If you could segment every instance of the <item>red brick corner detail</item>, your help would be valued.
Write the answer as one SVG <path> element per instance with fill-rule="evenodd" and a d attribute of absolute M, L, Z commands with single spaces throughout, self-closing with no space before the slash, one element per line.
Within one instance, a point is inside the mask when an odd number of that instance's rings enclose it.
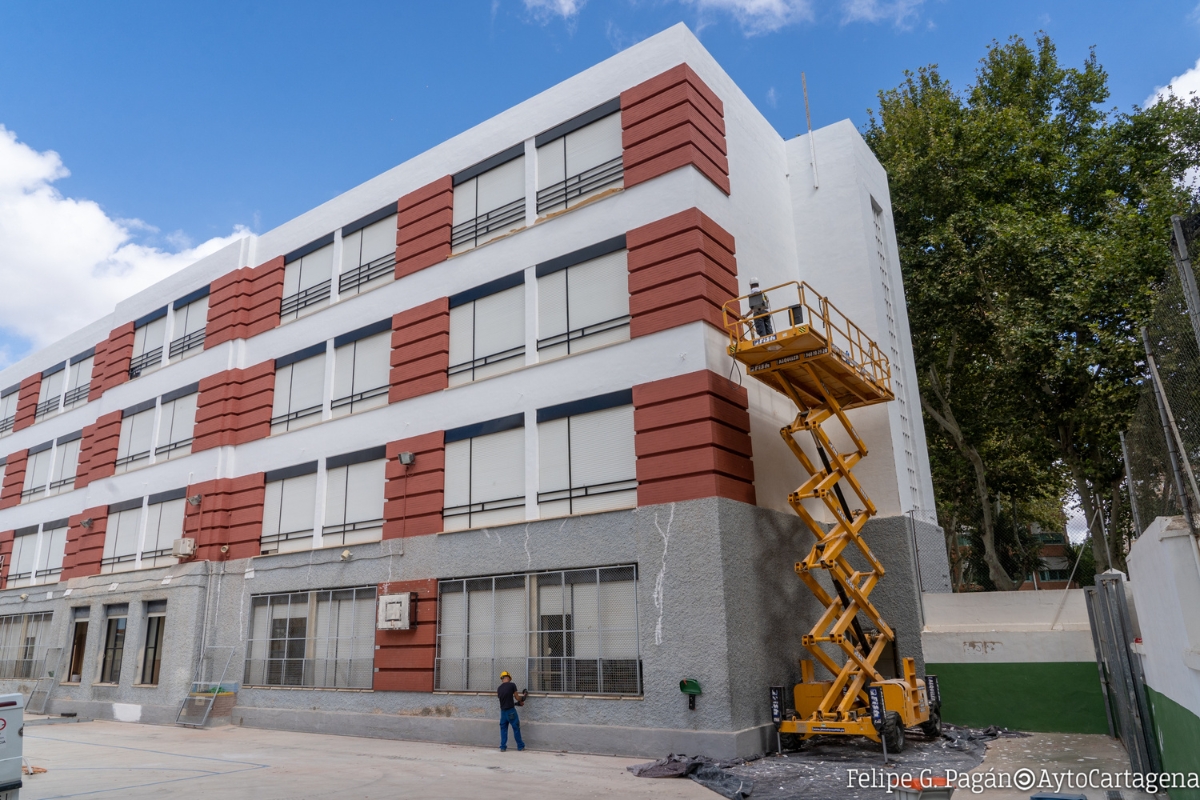
<path fill-rule="evenodd" d="M 65 547 L 61 579 L 65 581 L 71 578 L 96 575 L 100 574 L 104 548 L 108 513 L 107 506 L 96 506 L 69 517 L 67 538 Z M 90 527 L 84 527 L 82 523 L 86 518 L 92 521 Z"/>
<path fill-rule="evenodd" d="M 643 506 L 718 496 L 755 504 L 755 497 L 747 390 L 707 369 L 633 387 L 638 505 Z"/>
<path fill-rule="evenodd" d="M 242 444 L 269 436 L 272 411 L 275 375 L 274 361 L 270 360 L 247 368 L 227 370 L 207 377 L 200 381 L 196 420 L 193 436 L 192 452 L 197 452 L 215 447 Z"/>
<path fill-rule="evenodd" d="M 631 326 L 630 337 L 636 337 L 701 320 L 723 330 L 721 307 L 728 300 L 738 295 L 736 252 L 734 237 L 700 210 L 692 208 L 627 232 Z"/>
<path fill-rule="evenodd" d="M 76 489 L 83 488 L 92 482 L 115 474 L 117 454 L 118 454 L 123 412 L 119 410 L 100 416 L 96 422 L 83 428 L 77 471 L 74 485 Z"/>
<path fill-rule="evenodd" d="M 281 307 L 284 279 L 284 256 L 279 256 L 261 265 L 237 269 L 213 281 L 211 287 L 204 345 L 206 349 L 231 340 L 248 338 L 276 327 L 280 324 Z"/>
<path fill-rule="evenodd" d="M 38 373 L 21 381 L 20 385 L 13 429 L 17 431 L 32 426 L 35 421 L 42 374 Z"/>
<path fill-rule="evenodd" d="M 406 195 L 398 200 L 397 243 L 395 262 L 395 278 L 399 279 L 447 259 L 451 253 L 451 234 L 453 222 L 453 186 L 451 176 L 446 176 Z"/>
<path fill-rule="evenodd" d="M 448 298 L 440 298 L 394 315 L 392 322 L 392 342 L 389 401 L 392 403 L 448 388 L 449 346 L 450 320 Z"/>
<path fill-rule="evenodd" d="M 378 584 L 378 596 L 416 592 L 415 625 L 408 630 L 376 630 L 375 641 L 376 645 L 373 690 L 380 691 L 432 692 L 434 687 L 437 617 L 437 579 L 398 581 Z"/>
<path fill-rule="evenodd" d="M 261 539 L 265 493 L 265 473 L 257 473 L 230 479 L 217 479 L 192 485 L 187 488 L 187 497 L 201 496 L 199 505 L 192 505 L 190 500 L 185 507 L 184 536 L 196 539 L 197 546 L 194 560 L 218 561 L 253 557 L 261 553 Z M 227 546 L 227 551 L 221 552 L 222 546 Z"/>
<path fill-rule="evenodd" d="M 387 451 L 383 539 L 390 539 L 440 533 L 443 529 L 444 474 L 445 462 L 443 431 L 431 433 L 388 443 Z M 414 453 L 414 463 L 407 467 L 399 463 L 397 456 L 405 451 Z"/>
<path fill-rule="evenodd" d="M 682 64 L 621 93 L 624 183 L 627 188 L 688 165 L 692 165 L 726 194 L 730 193 L 729 170 L 722 102 L 687 64 Z"/>
<path fill-rule="evenodd" d="M 129 369 L 133 352 L 135 327 L 133 322 L 128 322 L 112 331 L 107 339 L 96 345 L 88 398 L 89 402 L 97 400 L 105 391 L 129 380 Z"/>
<path fill-rule="evenodd" d="M 3 483 L 0 489 L 0 509 L 5 509 L 19 505 L 27 466 L 28 450 L 26 449 L 11 454 L 7 456 L 3 477 Z"/>

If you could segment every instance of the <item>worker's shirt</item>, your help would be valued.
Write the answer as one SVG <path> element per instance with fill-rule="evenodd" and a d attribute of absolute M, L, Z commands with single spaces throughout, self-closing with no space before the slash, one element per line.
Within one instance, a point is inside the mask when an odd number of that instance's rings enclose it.
<path fill-rule="evenodd" d="M 514 709 L 515 704 L 515 696 L 517 689 L 514 681 L 508 681 L 500 684 L 497 691 L 501 711 Z"/>
<path fill-rule="evenodd" d="M 760 292 L 749 295 L 748 302 L 751 317 L 766 313 L 770 310 L 768 301 L 763 293 Z"/>

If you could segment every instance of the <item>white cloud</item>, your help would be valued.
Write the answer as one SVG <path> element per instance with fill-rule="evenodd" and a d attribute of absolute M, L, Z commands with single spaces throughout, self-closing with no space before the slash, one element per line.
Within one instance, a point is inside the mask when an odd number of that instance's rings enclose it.
<path fill-rule="evenodd" d="M 842 23 L 865 22 L 871 23 L 888 22 L 899 28 L 910 28 L 913 20 L 919 12 L 924 0 L 842 0 Z"/>
<path fill-rule="evenodd" d="M 1146 99 L 1143 105 L 1149 107 L 1168 94 L 1172 93 L 1182 99 L 1187 99 L 1194 94 L 1200 94 L 1200 58 L 1194 66 L 1180 75 L 1173 77 L 1166 85 L 1157 87 Z"/>
<path fill-rule="evenodd" d="M 523 0 L 525 8 L 535 16 L 543 20 L 556 16 L 569 20 L 577 16 L 588 0 Z"/>
<path fill-rule="evenodd" d="M 55 151 L 39 152 L 18 140 L 16 134 L 0 124 L 0 279 L 5 289 L 0 295 L 0 326 L 8 337 L 29 341 L 35 350 L 109 313 L 117 302 L 249 233 L 239 226 L 230 236 L 213 238 L 188 248 L 177 233 L 165 238 L 181 248 L 173 252 L 134 241 L 135 232 L 156 230 L 140 220 L 120 220 L 109 217 L 96 202 L 65 197 L 52 184 L 70 174 Z M 0 350 L 0 362 L 22 355 Z"/>
<path fill-rule="evenodd" d="M 758 35 L 772 32 L 796 23 L 813 21 L 814 13 L 810 0 L 679 0 L 685 4 L 693 7 L 703 15 L 714 12 L 731 14 L 747 35 Z M 706 22 L 702 19 L 697 27 L 706 27 Z"/>

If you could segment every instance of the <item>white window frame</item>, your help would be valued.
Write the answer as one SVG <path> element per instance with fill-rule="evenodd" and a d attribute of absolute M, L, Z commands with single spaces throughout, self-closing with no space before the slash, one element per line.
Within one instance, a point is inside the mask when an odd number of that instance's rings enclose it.
<path fill-rule="evenodd" d="M 172 312 L 172 324 L 171 339 L 168 352 L 168 362 L 173 363 L 181 360 L 202 350 L 206 334 L 207 317 L 210 287 L 206 286 L 173 302 L 171 306 Z"/>
<path fill-rule="evenodd" d="M 333 340 L 334 370 L 331 404 L 331 416 L 338 417 L 387 405 L 387 398 L 390 388 L 391 322 L 390 318 L 339 336 Z M 360 377 L 360 373 L 380 365 L 373 364 L 363 365 L 368 354 L 381 347 L 384 353 L 381 373 L 373 379 L 368 376 Z"/>
<path fill-rule="evenodd" d="M 154 445 L 158 408 L 158 397 L 125 409 L 122 414 L 121 429 L 118 445 L 118 455 L 115 465 L 117 475 L 155 463 L 154 456 L 155 449 Z M 131 453 L 134 432 L 141 433 L 144 429 L 146 449 Z"/>
<path fill-rule="evenodd" d="M 384 517 L 386 478 L 386 447 L 381 446 L 326 459 L 324 484 L 326 488 L 321 541 L 321 547 L 342 546 L 381 541 Z M 363 502 L 357 510 L 350 509 L 352 496 Z"/>
<path fill-rule="evenodd" d="M 275 434 L 298 429 L 320 422 L 324 418 L 326 393 L 325 386 L 328 369 L 327 351 L 328 347 L 325 341 L 292 354 L 276 359 L 273 404 L 273 415 L 271 421 L 271 433 Z M 292 408 L 296 398 L 295 365 L 309 362 L 319 358 L 320 369 L 315 369 L 316 364 L 311 364 L 304 370 L 321 376 L 317 394 L 318 404 Z"/>
<path fill-rule="evenodd" d="M 0 437 L 9 435 L 13 432 L 19 399 L 19 383 L 6 389 L 0 397 Z"/>
<path fill-rule="evenodd" d="M 53 475 L 54 452 L 54 440 L 47 442 L 29 449 L 26 465 L 25 477 L 21 495 L 21 502 L 33 501 L 46 494 Z M 44 469 L 44 474 L 39 478 L 35 475 L 40 469 Z"/>
<path fill-rule="evenodd" d="M 52 495 L 72 491 L 78 470 L 79 453 L 81 448 L 82 430 L 57 438 L 55 445 L 55 453 L 53 462 L 50 482 L 48 486 L 47 494 Z"/>
<path fill-rule="evenodd" d="M 397 203 L 391 204 L 341 228 L 341 267 L 338 277 L 338 298 L 354 296 L 394 280 L 397 225 Z M 384 248 L 375 249 L 376 240 L 383 236 L 386 232 L 390 232 L 391 252 L 381 252 Z"/>
<path fill-rule="evenodd" d="M 520 143 L 477 164 L 453 176 L 454 195 L 451 242 L 453 252 L 462 252 L 524 227 L 526 221 L 525 144 Z M 519 182 L 522 188 L 518 195 L 495 188 L 511 182 Z M 499 193 L 500 200 L 488 199 L 492 193 Z M 484 193 L 484 201 L 480 201 L 480 193 Z"/>
<path fill-rule="evenodd" d="M 131 380 L 154 371 L 163 366 L 165 354 L 167 335 L 167 307 L 165 306 L 135 322 L 134 347 L 129 368 L 129 376 Z"/>
<path fill-rule="evenodd" d="M 64 393 L 66 381 L 66 361 L 42 372 L 39 388 L 38 404 L 35 409 L 35 421 L 40 421 L 59 412 L 62 408 L 62 398 Z"/>
<path fill-rule="evenodd" d="M 450 313 L 450 354 L 448 372 L 448 382 L 451 388 L 495 375 L 506 373 L 524 366 L 526 362 L 526 322 L 528 311 L 526 305 L 525 272 L 521 271 L 453 296 L 449 299 Z M 502 307 L 515 301 L 520 303 L 520 314 L 513 312 L 511 321 L 506 319 L 513 327 L 511 340 L 503 340 L 498 350 L 496 331 L 489 329 L 480 317 L 489 317 L 496 306 Z"/>
<path fill-rule="evenodd" d="M 540 134 L 535 140 L 538 161 L 537 212 L 538 216 L 573 207 L 602 192 L 623 186 L 623 148 L 619 97 Z M 572 147 L 574 141 L 600 138 L 605 142 L 608 157 L 599 160 Z M 583 164 L 571 163 L 583 159 Z"/>
<path fill-rule="evenodd" d="M 443 521 L 444 530 L 448 532 L 524 521 L 527 517 L 526 510 L 527 483 L 526 476 L 525 418 L 523 413 L 445 432 L 445 479 Z M 519 482 L 520 494 L 512 494 L 504 484 L 505 479 Z M 490 465 L 485 462 L 495 459 L 499 465 Z M 494 474 L 487 472 L 488 466 L 496 468 Z M 507 447 L 512 447 L 513 453 L 502 452 Z"/>
<path fill-rule="evenodd" d="M 159 401 L 157 430 L 154 440 L 153 456 L 155 462 L 179 458 L 190 454 L 194 431 L 199 388 L 197 383 L 179 389 L 162 396 Z M 187 435 L 172 436 L 176 415 L 182 412 L 185 416 L 181 432 Z M 190 420 L 186 418 L 190 411 Z"/>
<path fill-rule="evenodd" d="M 538 410 L 539 477 L 538 504 L 540 518 L 546 518 L 609 511 L 637 507 L 637 487 L 634 418 L 631 391 L 619 391 L 608 394 Z M 583 448 L 600 450 L 595 456 Z"/>
<path fill-rule="evenodd" d="M 66 518 L 57 521 L 44 523 L 40 526 L 35 571 L 31 585 L 45 585 L 59 582 L 62 570 L 68 526 Z"/>
<path fill-rule="evenodd" d="M 281 302 L 281 321 L 286 322 L 306 316 L 328 305 L 331 299 L 335 262 L 334 234 L 331 233 L 292 252 L 285 256 L 285 293 Z M 326 275 L 322 280 L 306 283 L 306 267 L 309 272 L 317 270 L 317 277 Z"/>
<path fill-rule="evenodd" d="M 92 370 L 94 363 L 94 347 L 75 356 L 68 360 L 68 368 L 69 372 L 64 393 L 63 406 L 64 410 L 72 408 L 87 403 Z"/>
<path fill-rule="evenodd" d="M 139 569 L 172 566 L 178 563 L 178 558 L 171 555 L 172 545 L 176 540 L 184 537 L 186 530 L 186 489 L 179 489 L 151 495 L 147 497 L 144 512 L 143 532 L 139 542 L 137 564 Z M 177 519 L 179 528 L 173 527 Z"/>
<path fill-rule="evenodd" d="M 101 574 L 107 574 L 136 570 L 138 566 L 140 547 L 144 534 L 146 522 L 146 497 L 140 497 L 133 500 L 109 505 L 106 523 L 105 542 L 101 564 Z M 132 542 L 132 547 L 117 547 L 123 543 Z"/>
<path fill-rule="evenodd" d="M 260 549 L 262 555 L 309 550 L 315 547 L 318 528 L 316 522 L 318 508 L 317 495 L 320 484 L 319 462 L 315 461 L 267 472 L 265 476 L 265 492 L 262 531 L 260 537 Z M 299 503 L 305 504 L 296 520 L 307 527 L 282 530 L 285 525 L 285 512 L 296 509 Z"/>
<path fill-rule="evenodd" d="M 630 322 L 627 255 L 624 234 L 540 264 L 535 269 L 538 285 L 538 359 L 544 360 L 582 352 L 609 344 L 628 341 Z M 598 279 L 620 282 L 610 287 L 609 309 L 598 315 L 589 288 Z M 577 287 L 572 291 L 572 278 Z"/>

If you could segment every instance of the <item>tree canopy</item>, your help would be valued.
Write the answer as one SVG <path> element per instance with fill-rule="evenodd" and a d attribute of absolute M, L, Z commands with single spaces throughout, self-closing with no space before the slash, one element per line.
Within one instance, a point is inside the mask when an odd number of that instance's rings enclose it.
<path fill-rule="evenodd" d="M 899 87 L 881 92 L 864 136 L 890 176 L 892 203 L 940 517 L 968 516 L 978 531 L 980 559 L 994 588 L 1016 589 L 1024 579 L 1029 557 L 996 523 L 1003 499 L 1032 506 L 1076 492 L 1090 529 L 1097 571 L 1108 568 L 1124 552 L 1105 533 L 1118 530 L 1122 469 L 1118 436 L 1134 411 L 1145 365 L 1138 331 L 1152 308 L 1152 284 L 1171 266 L 1169 215 L 1187 211 L 1197 200 L 1187 174 L 1200 163 L 1200 100 L 1167 97 L 1145 109 L 1107 110 L 1107 76 L 1093 52 L 1079 67 L 1063 66 L 1049 37 L 1040 34 L 1032 46 L 1018 37 L 990 46 L 970 87 L 957 92 L 932 65 L 907 74 Z"/>

